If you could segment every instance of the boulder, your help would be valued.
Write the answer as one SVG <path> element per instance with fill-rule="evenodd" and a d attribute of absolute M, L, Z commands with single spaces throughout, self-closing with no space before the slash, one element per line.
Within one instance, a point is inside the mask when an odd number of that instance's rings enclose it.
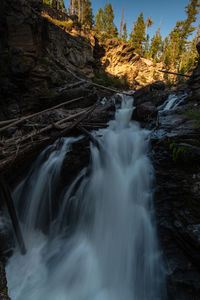
<path fill-rule="evenodd" d="M 136 107 L 136 108 L 133 113 L 133 119 L 138 121 L 145 122 L 149 122 L 156 119 L 157 118 L 157 114 L 158 112 L 156 106 L 151 102 L 145 102 Z"/>

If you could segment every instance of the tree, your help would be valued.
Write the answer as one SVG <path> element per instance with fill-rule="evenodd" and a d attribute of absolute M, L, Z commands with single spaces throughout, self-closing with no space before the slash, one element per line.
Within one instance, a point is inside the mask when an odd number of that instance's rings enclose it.
<path fill-rule="evenodd" d="M 143 47 L 145 40 L 146 42 L 145 33 L 145 25 L 144 20 L 143 13 L 141 13 L 138 18 L 136 23 L 134 24 L 132 32 L 131 32 L 129 41 L 134 48 L 135 48 L 135 52 L 141 55 L 143 54 L 144 46 Z"/>
<path fill-rule="evenodd" d="M 55 9 L 57 9 L 57 1 L 56 0 L 52 0 L 52 7 Z"/>
<path fill-rule="evenodd" d="M 163 47 L 162 37 L 160 33 L 160 27 L 159 27 L 152 39 L 150 50 L 150 54 L 154 61 L 158 62 L 161 56 L 162 47 Z"/>
<path fill-rule="evenodd" d="M 95 29 L 98 33 L 102 32 L 104 28 L 103 24 L 104 20 L 103 21 L 104 15 L 103 17 L 104 13 L 103 10 L 100 8 L 97 13 L 96 15 L 95 22 Z"/>
<path fill-rule="evenodd" d="M 127 32 L 127 28 L 126 21 L 123 26 L 123 33 L 122 38 L 125 43 L 127 40 L 128 35 Z"/>
<path fill-rule="evenodd" d="M 114 24 L 114 15 L 113 8 L 111 4 L 112 3 L 106 3 L 104 7 L 103 16 L 103 31 L 109 35 L 113 35 L 116 36 L 116 28 Z"/>
<path fill-rule="evenodd" d="M 82 22 L 84 25 L 88 25 L 88 26 L 92 27 L 93 23 L 94 24 L 92 8 L 91 9 L 91 4 L 90 0 L 83 0 L 83 6 L 82 11 L 83 9 L 82 16 Z"/>
<path fill-rule="evenodd" d="M 151 16 L 149 16 L 146 21 L 145 25 L 146 37 L 148 34 L 148 28 L 150 28 L 153 24 L 153 19 L 152 21 Z"/>
<path fill-rule="evenodd" d="M 64 0 L 60 0 L 60 5 L 59 10 L 60 8 L 63 12 L 65 8 Z"/>
<path fill-rule="evenodd" d="M 120 34 L 119 36 L 121 39 L 122 35 L 123 24 L 124 16 L 124 9 L 123 7 L 122 13 L 120 27 Z"/>
<path fill-rule="evenodd" d="M 198 0 L 190 0 L 190 3 L 185 7 L 185 11 L 187 15 L 187 18 L 183 21 L 177 21 L 176 24 L 175 28 L 173 29 L 169 35 L 169 40 L 171 51 L 170 55 L 171 57 L 171 64 L 178 69 L 178 72 L 182 67 L 182 65 L 184 60 L 185 52 L 187 51 L 188 41 L 189 36 L 194 32 L 195 28 L 192 24 L 196 21 L 199 10 L 200 5 Z"/>

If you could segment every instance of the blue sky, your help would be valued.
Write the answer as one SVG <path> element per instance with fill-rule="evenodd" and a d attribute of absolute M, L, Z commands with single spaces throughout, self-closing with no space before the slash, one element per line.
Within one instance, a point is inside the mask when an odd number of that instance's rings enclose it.
<path fill-rule="evenodd" d="M 163 37 L 167 36 L 176 24 L 176 21 L 185 19 L 186 15 L 184 11 L 185 6 L 189 3 L 189 0 L 127 0 L 123 1 L 117 0 L 105 1 L 107 0 L 102 0 L 94 1 L 96 0 L 91 0 L 94 15 L 96 15 L 97 11 L 100 7 L 103 8 L 106 2 L 110 2 L 114 8 L 115 20 L 115 24 L 119 30 L 120 24 L 122 11 L 123 7 L 125 8 L 124 19 L 128 20 L 127 21 L 127 27 L 130 34 L 133 23 L 133 20 L 136 20 L 141 12 L 143 12 L 145 20 L 149 16 L 151 16 L 154 23 L 152 27 L 148 30 L 151 37 L 160 25 L 161 23 L 161 33 Z M 68 6 L 70 0 L 65 0 L 66 5 Z"/>

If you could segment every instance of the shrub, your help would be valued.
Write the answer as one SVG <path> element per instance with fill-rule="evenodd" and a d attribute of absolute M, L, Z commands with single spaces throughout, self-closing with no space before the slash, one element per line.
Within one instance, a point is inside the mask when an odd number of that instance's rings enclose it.
<path fill-rule="evenodd" d="M 111 86 L 117 88 L 125 88 L 126 83 L 122 80 L 116 76 L 111 76 L 113 75 L 108 74 L 105 72 L 101 72 L 97 74 L 96 74 L 93 80 L 96 83 L 105 86 Z"/>

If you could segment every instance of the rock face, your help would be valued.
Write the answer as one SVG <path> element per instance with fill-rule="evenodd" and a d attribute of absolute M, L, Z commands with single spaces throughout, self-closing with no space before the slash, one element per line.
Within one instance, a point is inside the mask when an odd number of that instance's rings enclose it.
<path fill-rule="evenodd" d="M 157 114 L 158 110 L 157 107 L 163 103 L 167 98 L 170 92 L 170 91 L 166 89 L 165 84 L 161 81 L 157 81 L 152 84 L 142 88 L 138 90 L 134 93 L 134 106 L 136 107 L 133 113 L 133 119 L 141 122 L 145 122 L 149 124 L 149 123 L 153 121 L 153 122 L 154 127 L 157 119 Z"/>
<path fill-rule="evenodd" d="M 159 124 L 152 134 L 152 158 L 154 163 L 156 183 L 155 200 L 156 215 L 158 226 L 159 239 L 163 250 L 167 273 L 167 285 L 170 300 L 200 299 L 200 221 L 200 155 L 200 130 L 194 126 L 194 121 L 189 119 L 182 113 L 181 108 L 176 111 L 166 111 L 159 116 Z"/>
<path fill-rule="evenodd" d="M 191 82 L 191 87 L 193 94 L 193 96 L 200 98 L 200 59 L 199 58 L 199 62 L 195 70 L 194 70 Z M 200 58 L 200 46 L 200 41 L 197 45 L 197 50 L 199 54 L 199 56 Z"/>
<path fill-rule="evenodd" d="M 112 39 L 105 42 L 99 42 L 98 49 L 97 57 L 100 62 L 100 66 L 105 69 L 106 72 L 112 75 L 120 77 L 123 80 L 127 81 L 131 87 L 136 87 L 137 84 L 144 86 L 149 84 L 155 81 L 163 80 L 164 76 L 163 73 L 157 72 L 159 70 L 163 68 L 163 63 L 155 64 L 150 60 L 141 57 L 134 52 L 135 49 L 129 44 L 123 42 L 116 39 Z"/>
<path fill-rule="evenodd" d="M 16 1 L 7 0 L 9 1 L 1 0 L 1 36 L 2 36 L 0 48 L 1 69 L 0 74 L 1 87 L 0 91 L 1 99 L 1 119 L 16 116 L 27 108 L 31 102 L 37 102 L 41 96 L 45 95 L 50 97 L 56 93 L 57 89 L 68 83 L 72 83 L 77 80 L 76 74 L 84 78 L 89 78 L 93 77 L 93 47 L 88 39 L 71 35 L 41 15 L 42 5 L 42 0 L 26 1 L 22 0 Z M 6 103 L 7 109 L 5 107 L 4 103 Z"/>
<path fill-rule="evenodd" d="M 9 296 L 8 298 L 7 289 L 7 283 L 5 271 L 5 267 L 4 267 L 3 263 L 0 262 L 0 300 L 10 300 Z"/>

